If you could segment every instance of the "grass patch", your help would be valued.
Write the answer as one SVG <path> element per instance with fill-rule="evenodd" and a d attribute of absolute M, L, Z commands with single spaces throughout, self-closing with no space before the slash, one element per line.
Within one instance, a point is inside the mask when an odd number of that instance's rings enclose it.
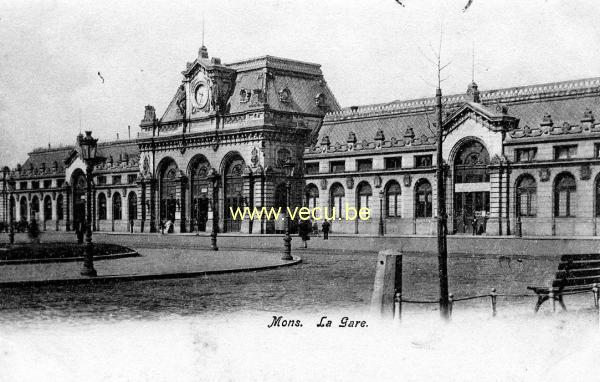
<path fill-rule="evenodd" d="M 10 248 L 7 244 L 0 244 L 0 261 L 7 260 L 22 260 L 45 259 L 76 258 L 84 256 L 85 245 L 73 243 L 56 243 L 38 243 L 17 244 Z M 94 243 L 94 256 L 103 256 L 112 255 L 130 252 L 135 252 L 131 249 L 120 245 L 112 244 Z"/>

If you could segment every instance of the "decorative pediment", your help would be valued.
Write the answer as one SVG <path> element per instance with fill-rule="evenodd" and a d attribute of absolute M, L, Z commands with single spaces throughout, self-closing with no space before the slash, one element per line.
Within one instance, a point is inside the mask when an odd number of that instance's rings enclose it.
<path fill-rule="evenodd" d="M 506 114 L 506 110 L 502 109 L 493 111 L 483 105 L 475 103 L 467 102 L 447 117 L 447 118 L 443 123 L 443 129 L 448 133 L 454 130 L 466 120 L 468 119 L 472 119 L 483 125 L 490 130 L 495 131 L 510 131 L 515 129 L 518 125 L 519 119 Z"/>

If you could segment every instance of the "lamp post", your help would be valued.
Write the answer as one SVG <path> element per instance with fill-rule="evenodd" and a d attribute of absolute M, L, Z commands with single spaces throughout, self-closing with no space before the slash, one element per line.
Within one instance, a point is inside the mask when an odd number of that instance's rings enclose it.
<path fill-rule="evenodd" d="M 10 173 L 10 169 L 6 166 L 2 168 L 3 176 L 3 219 L 4 223 L 7 223 L 7 177 Z"/>
<path fill-rule="evenodd" d="M 15 186 L 16 182 L 13 176 L 11 175 L 8 182 L 10 194 L 9 219 L 9 242 L 11 245 L 14 244 L 14 238 L 15 234 L 14 229 L 14 210 L 15 204 L 14 206 L 12 202 L 14 199 L 14 194 Z"/>
<path fill-rule="evenodd" d="M 212 219 L 211 242 L 211 246 L 212 250 L 217 251 L 218 249 L 217 243 L 218 227 L 218 191 L 220 176 L 213 167 L 209 176 L 212 183 L 212 190 L 213 194 L 212 196 L 213 202 L 213 206 L 212 210 L 213 214 Z"/>
<path fill-rule="evenodd" d="M 288 261 L 293 260 L 291 253 L 291 243 L 292 239 L 290 235 L 290 222 L 289 210 L 291 202 L 290 194 L 291 188 L 291 178 L 292 178 L 295 165 L 288 159 L 283 165 L 286 176 L 286 227 L 284 239 L 284 253 L 281 259 Z"/>
<path fill-rule="evenodd" d="M 8 189 L 10 194 L 9 205 L 9 242 L 11 245 L 14 244 L 14 211 L 12 201 L 14 197 L 14 193 L 16 182 L 13 175 L 11 173 L 8 179 Z"/>
<path fill-rule="evenodd" d="M 94 277 L 98 275 L 93 265 L 93 250 L 91 225 L 92 219 L 92 188 L 93 172 L 94 166 L 104 161 L 105 158 L 103 158 L 97 155 L 97 139 L 92 138 L 91 131 L 85 131 L 85 138 L 80 134 L 78 137 L 78 141 L 81 151 L 81 155 L 86 167 L 86 219 L 86 240 L 85 255 L 81 275 L 85 276 Z"/>
<path fill-rule="evenodd" d="M 379 194 L 380 209 L 379 218 L 379 236 L 384 236 L 384 228 L 383 213 L 384 215 L 383 205 L 384 191 L 380 189 Z"/>

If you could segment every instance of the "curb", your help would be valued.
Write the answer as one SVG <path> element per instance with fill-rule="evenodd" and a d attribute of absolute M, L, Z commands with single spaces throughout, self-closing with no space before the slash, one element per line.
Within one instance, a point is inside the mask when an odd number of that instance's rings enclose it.
<path fill-rule="evenodd" d="M 292 261 L 280 264 L 263 266 L 259 267 L 226 269 L 204 271 L 177 273 L 145 274 L 117 275 L 113 275 L 84 278 L 62 279 L 36 280 L 8 281 L 0 282 L 0 287 L 9 288 L 27 286 L 75 285 L 88 284 L 105 284 L 113 282 L 171 279 L 176 279 L 193 278 L 202 276 L 235 273 L 270 270 L 299 264 L 303 261 L 300 257 L 294 256 Z"/>
<path fill-rule="evenodd" d="M 14 265 L 29 264 L 52 263 L 57 263 L 84 261 L 84 257 L 66 257 L 64 258 L 33 259 L 11 260 L 0 260 L 0 266 Z M 141 256 L 138 252 L 132 251 L 133 252 L 128 252 L 110 255 L 106 255 L 94 256 L 94 261 L 99 260 L 105 260 L 125 258 L 133 257 L 137 257 Z"/>

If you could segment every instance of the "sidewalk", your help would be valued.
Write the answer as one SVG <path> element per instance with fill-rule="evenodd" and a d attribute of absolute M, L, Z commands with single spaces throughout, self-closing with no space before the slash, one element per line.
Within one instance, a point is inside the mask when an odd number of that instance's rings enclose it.
<path fill-rule="evenodd" d="M 0 267 L 0 287 L 28 285 L 96 283 L 102 282 L 157 279 L 197 277 L 203 275 L 272 269 L 301 263 L 301 258 L 294 256 L 294 261 L 283 261 L 280 254 L 257 251 L 221 250 L 217 251 L 207 250 L 177 249 L 155 249 L 144 248 L 135 250 L 142 256 L 108 260 L 98 260 L 93 263 L 98 273 L 98 277 L 92 278 L 80 276 L 82 262 L 33 264 L 7 265 Z"/>

